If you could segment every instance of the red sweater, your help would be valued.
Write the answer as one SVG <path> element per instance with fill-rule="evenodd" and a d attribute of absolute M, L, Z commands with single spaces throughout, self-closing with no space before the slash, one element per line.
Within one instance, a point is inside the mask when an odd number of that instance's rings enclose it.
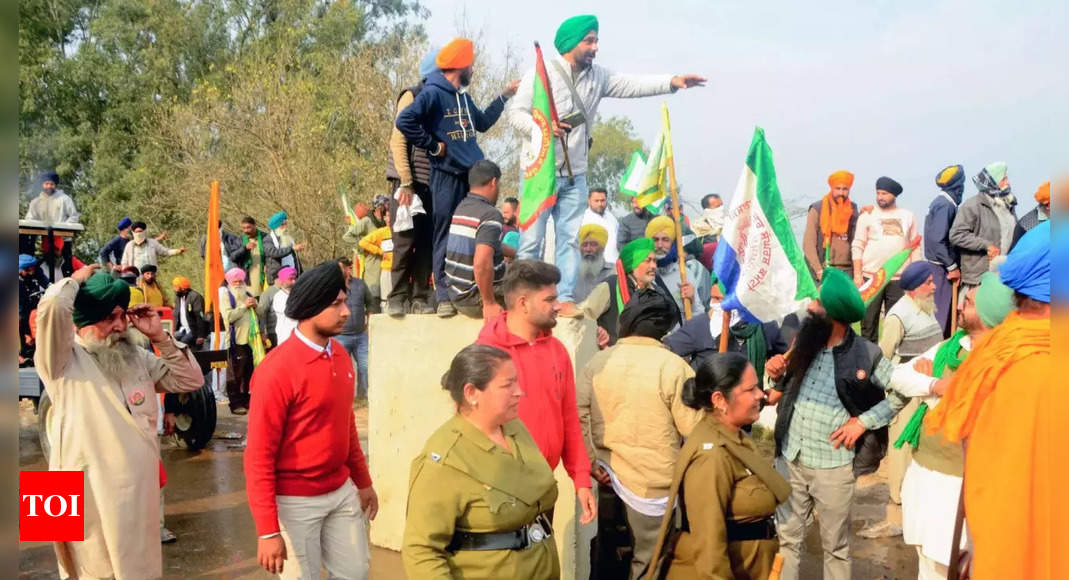
<path fill-rule="evenodd" d="M 360 490 L 372 485 L 365 457 L 359 443 L 352 406 L 354 391 L 354 371 L 350 357 L 338 342 L 330 340 L 331 356 L 315 350 L 295 336 L 271 351 L 253 373 L 244 466 L 248 499 L 259 536 L 279 532 L 276 496 L 318 496 L 337 490 L 349 477 Z"/>
<path fill-rule="evenodd" d="M 562 343 L 548 331 L 541 334 L 531 344 L 510 332 L 506 324 L 507 312 L 485 324 L 476 343 L 497 347 L 509 352 L 517 369 L 519 383 L 525 394 L 519 405 L 519 417 L 525 425 L 551 468 L 555 469 L 563 458 L 564 466 L 577 488 L 592 488 L 590 476 L 591 466 L 584 443 L 578 416 L 574 373 L 570 358 Z"/>

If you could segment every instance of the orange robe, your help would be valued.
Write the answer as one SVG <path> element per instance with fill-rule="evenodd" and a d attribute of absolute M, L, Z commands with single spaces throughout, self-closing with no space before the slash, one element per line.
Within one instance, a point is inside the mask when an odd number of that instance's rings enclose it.
<path fill-rule="evenodd" d="M 956 372 L 940 405 L 928 417 L 925 424 L 929 433 L 941 430 L 948 441 L 967 440 L 965 471 L 965 509 L 974 552 L 972 578 L 979 580 L 1016 578 L 1042 580 L 1064 578 L 1069 537 L 1069 503 L 1062 488 L 1069 479 L 1069 420 L 1064 415 L 1069 406 L 1069 391 L 1064 383 L 1054 379 L 1054 361 L 1051 355 L 1050 319 L 1026 318 L 1015 312 L 983 339 Z"/>

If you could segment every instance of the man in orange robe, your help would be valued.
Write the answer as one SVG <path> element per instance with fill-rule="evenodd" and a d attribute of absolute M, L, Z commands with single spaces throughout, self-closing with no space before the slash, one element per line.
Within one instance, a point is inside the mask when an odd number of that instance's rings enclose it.
<path fill-rule="evenodd" d="M 964 441 L 966 448 L 964 487 L 965 513 L 973 545 L 971 576 L 977 580 L 1019 578 L 1046 580 L 1065 576 L 1064 554 L 1056 561 L 1056 551 L 1069 548 L 1069 505 L 1060 489 L 1069 476 L 1069 455 L 1064 446 L 1069 437 L 1069 423 L 1062 414 L 1069 404 L 1069 392 L 1063 382 L 1053 380 L 1054 362 L 1051 353 L 1050 298 L 1050 224 L 1040 226 L 1023 236 L 1000 269 L 1002 282 L 1014 290 L 1018 308 L 974 347 L 973 352 L 958 369 L 940 405 L 925 420 L 927 432 L 942 431 L 948 441 Z"/>

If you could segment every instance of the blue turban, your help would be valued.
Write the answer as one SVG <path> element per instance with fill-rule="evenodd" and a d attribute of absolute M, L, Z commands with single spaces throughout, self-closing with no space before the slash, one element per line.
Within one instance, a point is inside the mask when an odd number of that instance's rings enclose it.
<path fill-rule="evenodd" d="M 45 182 L 50 181 L 58 185 L 59 181 L 59 175 L 54 171 L 49 171 L 41 173 L 39 177 L 39 181 L 43 184 Z"/>
<path fill-rule="evenodd" d="M 288 214 L 284 211 L 280 211 L 269 218 L 268 223 L 268 227 L 272 230 L 279 228 L 288 218 Z"/>
<path fill-rule="evenodd" d="M 37 259 L 30 255 L 26 254 L 19 254 L 18 259 L 18 267 L 20 271 L 36 265 L 38 264 Z"/>
<path fill-rule="evenodd" d="M 951 165 L 940 171 L 935 180 L 938 187 L 954 197 L 956 202 L 960 204 L 964 189 L 965 181 L 965 174 L 963 165 Z"/>
<path fill-rule="evenodd" d="M 425 79 L 430 76 L 430 74 L 439 70 L 435 60 L 440 49 L 440 47 L 432 46 L 430 50 L 419 63 L 419 76 L 421 80 Z"/>
<path fill-rule="evenodd" d="M 929 277 L 933 276 L 933 271 L 928 262 L 924 261 L 915 261 L 907 266 L 902 272 L 899 282 L 901 289 L 907 291 L 911 291 L 916 289 L 927 281 Z"/>
<path fill-rule="evenodd" d="M 124 217 L 118 222 L 117 226 L 117 230 L 121 231 L 122 230 L 131 227 L 133 223 L 130 217 Z"/>
<path fill-rule="evenodd" d="M 999 269 L 1002 282 L 1018 293 L 1038 301 L 1049 304 L 1051 288 L 1050 247 L 1050 221 L 1048 220 L 1035 227 L 1020 238 Z"/>

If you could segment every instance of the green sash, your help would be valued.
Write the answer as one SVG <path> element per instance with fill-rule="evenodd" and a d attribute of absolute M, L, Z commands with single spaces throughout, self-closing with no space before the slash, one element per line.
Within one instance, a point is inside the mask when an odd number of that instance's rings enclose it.
<path fill-rule="evenodd" d="M 965 359 L 968 353 L 961 354 L 961 341 L 967 334 L 964 329 L 958 329 L 954 335 L 940 346 L 936 353 L 933 363 L 933 376 L 940 379 L 947 368 L 955 371 Z M 907 443 L 915 450 L 918 445 L 924 417 L 928 409 L 928 405 L 922 402 L 914 413 L 898 438 L 893 444 L 896 449 L 900 448 Z"/>

